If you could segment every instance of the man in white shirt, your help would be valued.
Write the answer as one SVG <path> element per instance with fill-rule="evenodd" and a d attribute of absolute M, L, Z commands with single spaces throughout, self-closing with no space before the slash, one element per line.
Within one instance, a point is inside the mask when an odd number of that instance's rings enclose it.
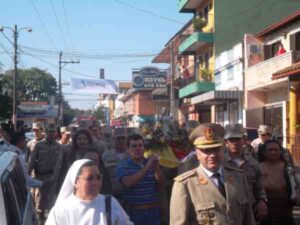
<path fill-rule="evenodd" d="M 258 138 L 257 138 L 251 142 L 251 144 L 255 150 L 256 154 L 258 152 L 259 146 L 268 140 L 271 139 L 272 135 L 272 132 L 270 127 L 266 125 L 259 125 L 258 134 Z"/>

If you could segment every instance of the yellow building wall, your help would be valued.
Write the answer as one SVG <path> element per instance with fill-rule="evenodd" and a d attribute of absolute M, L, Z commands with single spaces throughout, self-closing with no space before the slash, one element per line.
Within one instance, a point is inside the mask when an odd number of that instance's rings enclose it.
<path fill-rule="evenodd" d="M 203 12 L 204 7 L 210 4 L 210 9 L 208 13 L 208 19 L 207 23 L 208 22 L 206 26 L 202 29 L 204 33 L 205 32 L 214 32 L 214 24 L 215 26 L 214 19 L 214 0 L 208 0 L 204 1 L 200 4 L 196 10 L 198 12 Z"/>
<path fill-rule="evenodd" d="M 205 52 L 210 54 L 208 68 L 212 73 L 212 82 L 214 78 L 213 72 L 214 70 L 215 57 L 214 50 L 214 46 L 210 45 L 207 45 L 196 51 L 196 58 L 197 58 L 202 55 L 204 59 Z M 200 73 L 197 75 L 199 80 L 203 79 L 202 78 L 201 74 L 201 70 L 205 68 L 205 64 L 203 61 L 203 63 L 199 65 L 198 69 L 198 73 Z"/>
<path fill-rule="evenodd" d="M 196 11 L 199 12 L 203 12 L 204 7 L 205 7 L 208 5 L 210 5 L 210 9 L 208 13 L 208 21 L 207 25 L 203 28 L 203 32 L 214 32 L 214 0 L 205 0 L 207 1 L 203 1 L 199 6 Z M 213 74 L 214 69 L 215 59 L 215 55 L 214 44 L 210 45 L 209 44 L 196 51 L 196 58 L 197 58 L 201 55 L 205 56 L 203 55 L 208 52 L 209 52 L 210 55 L 209 60 L 209 69 L 212 73 L 211 81 L 212 80 L 213 82 L 214 78 L 214 72 Z M 205 63 L 203 63 L 199 65 L 198 71 L 199 74 L 197 75 L 199 80 L 202 80 L 201 71 L 201 70 L 205 68 Z"/>

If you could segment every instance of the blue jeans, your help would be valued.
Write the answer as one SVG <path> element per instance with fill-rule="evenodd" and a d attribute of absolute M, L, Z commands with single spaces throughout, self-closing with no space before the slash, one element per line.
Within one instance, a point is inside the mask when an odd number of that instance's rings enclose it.
<path fill-rule="evenodd" d="M 136 225 L 160 225 L 160 211 L 159 207 L 152 207 L 154 208 L 144 209 L 138 209 L 130 208 L 126 209 L 126 213 L 127 212 L 129 216 L 131 221 Z"/>

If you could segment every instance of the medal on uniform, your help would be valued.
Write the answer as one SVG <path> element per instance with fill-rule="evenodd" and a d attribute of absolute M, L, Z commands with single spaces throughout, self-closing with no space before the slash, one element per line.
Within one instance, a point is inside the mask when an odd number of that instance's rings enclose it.
<path fill-rule="evenodd" d="M 199 183 L 203 185 L 206 185 L 208 183 L 207 179 L 206 179 L 202 177 L 199 178 Z"/>

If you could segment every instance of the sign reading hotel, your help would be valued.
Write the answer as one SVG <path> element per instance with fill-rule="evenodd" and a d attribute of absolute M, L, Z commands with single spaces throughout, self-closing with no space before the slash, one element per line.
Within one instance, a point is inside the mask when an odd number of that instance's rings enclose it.
<path fill-rule="evenodd" d="M 133 88 L 138 89 L 147 89 L 147 88 L 151 89 L 162 88 L 166 88 L 167 86 L 166 82 L 167 74 L 167 70 L 162 70 L 155 67 L 144 67 L 140 69 L 134 69 L 132 72 L 132 78 Z"/>

